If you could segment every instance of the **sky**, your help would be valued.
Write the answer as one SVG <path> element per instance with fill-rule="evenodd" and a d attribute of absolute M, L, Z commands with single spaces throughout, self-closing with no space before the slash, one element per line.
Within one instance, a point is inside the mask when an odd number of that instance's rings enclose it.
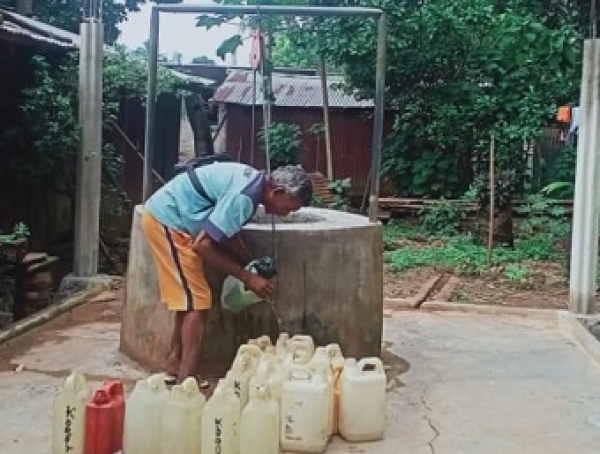
<path fill-rule="evenodd" d="M 183 63 L 188 63 L 192 58 L 204 55 L 212 59 L 218 64 L 224 64 L 223 60 L 216 56 L 216 50 L 223 40 L 239 32 L 237 25 L 224 25 L 220 27 L 214 27 L 208 30 L 194 26 L 197 14 L 178 14 L 160 13 L 160 30 L 159 53 L 166 54 L 169 58 L 176 52 L 181 53 Z M 127 21 L 119 25 L 121 32 L 118 42 L 132 49 L 142 46 L 145 41 L 149 39 L 149 33 L 150 15 L 152 7 L 151 3 L 142 4 L 140 12 L 130 12 Z M 242 65 L 249 65 L 250 42 L 246 41 L 244 46 L 238 51 L 237 64 Z M 214 2 L 205 0 L 184 0 L 183 3 L 204 4 L 214 5 Z M 230 56 L 226 63 L 233 63 Z"/>

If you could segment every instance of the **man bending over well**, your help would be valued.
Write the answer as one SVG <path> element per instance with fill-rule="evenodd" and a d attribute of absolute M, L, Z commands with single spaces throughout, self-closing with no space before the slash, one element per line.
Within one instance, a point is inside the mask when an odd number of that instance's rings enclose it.
<path fill-rule="evenodd" d="M 263 172 L 243 164 L 232 162 L 218 162 L 193 169 L 200 185 L 199 191 L 186 172 L 173 178 L 147 200 L 142 219 L 142 228 L 151 248 L 157 268 L 161 301 L 167 305 L 168 310 L 176 312 L 176 320 L 171 342 L 171 349 L 167 359 L 167 372 L 176 378 L 179 383 L 191 376 L 195 377 L 202 388 L 209 385 L 198 376 L 198 363 L 202 339 L 211 303 L 211 291 L 203 270 L 205 264 L 227 275 L 231 275 L 242 281 L 248 289 L 267 300 L 273 292 L 273 284 L 259 275 L 248 272 L 243 268 L 254 259 L 238 234 L 261 203 L 267 213 L 283 216 L 310 204 L 313 192 L 312 182 L 308 174 L 299 166 L 289 166 L 276 169 L 269 177 Z"/>

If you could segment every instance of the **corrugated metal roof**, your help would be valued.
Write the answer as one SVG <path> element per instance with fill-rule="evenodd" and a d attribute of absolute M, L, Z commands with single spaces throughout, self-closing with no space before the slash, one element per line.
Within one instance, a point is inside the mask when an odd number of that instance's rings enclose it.
<path fill-rule="evenodd" d="M 274 105 L 285 107 L 323 107 L 323 102 L 320 76 L 315 76 L 280 74 L 273 74 L 273 91 L 276 99 Z M 217 90 L 213 98 L 217 103 L 248 105 L 252 105 L 252 83 L 253 77 L 251 71 L 238 70 L 231 73 L 224 82 Z M 373 100 L 358 100 L 353 96 L 348 94 L 341 88 L 345 82 L 342 76 L 328 76 L 329 96 L 329 105 L 333 108 L 373 108 Z M 261 77 L 257 73 L 256 82 L 256 105 L 262 105 L 263 99 Z"/>
<path fill-rule="evenodd" d="M 67 49 L 74 49 L 79 47 L 80 41 L 79 35 L 58 28 L 29 18 L 12 12 L 0 9 L 0 15 L 4 18 L 0 25 L 0 33 L 3 33 L 28 40 L 45 43 Z"/>

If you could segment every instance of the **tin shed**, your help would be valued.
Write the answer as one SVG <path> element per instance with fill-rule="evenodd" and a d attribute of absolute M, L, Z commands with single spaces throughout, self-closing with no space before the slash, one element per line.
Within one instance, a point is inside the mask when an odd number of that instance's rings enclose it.
<path fill-rule="evenodd" d="M 371 162 L 373 100 L 359 100 L 344 91 L 344 78 L 340 76 L 328 76 L 331 139 L 334 179 L 352 178 L 353 192 L 360 193 L 366 188 Z M 213 99 L 219 109 L 219 121 L 223 123 L 215 144 L 217 151 L 227 151 L 241 161 L 260 168 L 265 167 L 265 155 L 257 134 L 263 128 L 262 107 L 263 103 L 260 74 L 256 78 L 256 87 L 253 101 L 253 76 L 250 70 L 234 70 L 217 90 Z M 317 136 L 309 130 L 316 124 L 323 124 L 323 100 L 320 76 L 273 73 L 273 89 L 275 100 L 272 109 L 272 122 L 292 123 L 298 125 L 302 132 L 302 148 L 301 163 L 308 171 L 326 173 L 326 148 L 322 134 Z M 252 132 L 252 119 L 254 111 L 255 127 Z M 390 126 L 389 121 L 385 123 L 388 131 Z M 255 142 L 253 151 L 252 143 L 253 137 Z"/>

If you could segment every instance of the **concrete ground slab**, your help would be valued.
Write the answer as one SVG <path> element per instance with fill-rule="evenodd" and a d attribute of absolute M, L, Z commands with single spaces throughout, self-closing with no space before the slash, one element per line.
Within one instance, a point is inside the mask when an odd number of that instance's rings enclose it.
<path fill-rule="evenodd" d="M 420 454 L 591 454 L 600 452 L 600 366 L 560 328 L 557 317 L 454 312 L 445 310 L 441 312 L 391 312 L 384 320 L 385 341 L 383 351 L 389 379 L 386 438 L 376 443 L 351 444 L 335 438 L 327 453 Z M 37 329 L 0 349 L 0 451 L 4 454 L 48 454 L 50 445 L 52 398 L 71 368 L 76 368 L 87 374 L 94 388 L 107 378 L 122 378 L 130 390 L 133 380 L 147 374 L 118 353 L 119 301 L 110 301 L 85 305 L 60 319 Z"/>
<path fill-rule="evenodd" d="M 515 315 L 445 312 L 397 312 L 385 320 L 385 337 L 390 353 L 405 360 L 411 367 L 400 377 L 404 386 L 391 391 L 388 396 L 388 428 L 386 439 L 378 443 L 355 445 L 334 442 L 329 451 L 336 453 L 370 452 L 375 453 L 510 454 L 565 453 L 590 454 L 600 452 L 600 369 L 590 356 L 560 330 L 556 318 Z"/>

